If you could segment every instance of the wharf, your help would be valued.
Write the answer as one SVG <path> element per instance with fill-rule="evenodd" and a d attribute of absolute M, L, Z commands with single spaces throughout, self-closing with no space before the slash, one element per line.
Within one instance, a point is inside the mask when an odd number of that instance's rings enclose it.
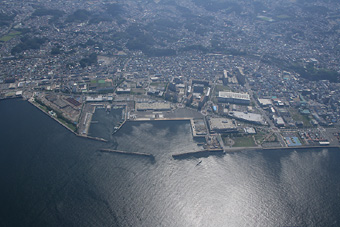
<path fill-rule="evenodd" d="M 126 155 L 141 156 L 150 158 L 154 158 L 155 157 L 151 154 L 139 152 L 129 152 L 117 150 L 107 149 L 100 149 L 101 152 L 112 153 L 122 154 Z"/>

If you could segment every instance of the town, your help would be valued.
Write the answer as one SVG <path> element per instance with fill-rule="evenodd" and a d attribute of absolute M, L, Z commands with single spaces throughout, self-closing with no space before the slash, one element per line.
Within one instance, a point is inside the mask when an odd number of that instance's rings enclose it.
<path fill-rule="evenodd" d="M 127 121 L 190 120 L 193 138 L 204 138 L 202 145 L 205 150 L 218 151 L 233 151 L 248 148 L 257 149 L 340 146 L 340 101 L 339 67 L 340 63 L 338 3 L 320 3 L 319 7 L 300 3 L 291 3 L 284 7 L 278 3 L 270 6 L 260 1 L 253 5 L 232 3 L 224 4 L 213 1 L 209 4 L 198 0 L 184 1 L 152 1 L 142 6 L 136 1 L 108 4 L 104 1 L 49 1 L 36 3 L 28 1 L 1 1 L 0 24 L 0 98 L 23 97 L 78 135 L 103 140 L 89 135 L 93 115 L 97 108 L 105 108 L 108 112 L 115 107 L 122 110 L 121 122 L 111 128 L 114 135 Z M 326 16 L 318 18 L 319 13 Z"/>

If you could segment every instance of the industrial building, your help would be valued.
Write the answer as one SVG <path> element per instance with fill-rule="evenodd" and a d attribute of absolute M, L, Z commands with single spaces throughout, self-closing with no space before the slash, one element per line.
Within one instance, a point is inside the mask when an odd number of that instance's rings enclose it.
<path fill-rule="evenodd" d="M 245 93 L 239 93 L 229 92 L 221 91 L 219 92 L 218 101 L 221 102 L 226 103 L 244 104 L 249 105 L 250 103 L 250 98 L 249 94 Z"/>
<path fill-rule="evenodd" d="M 233 112 L 229 112 L 229 116 L 237 119 L 243 121 L 255 124 L 264 125 L 266 125 L 266 123 L 264 119 L 261 114 L 249 113 L 248 112 L 232 111 Z"/>
<path fill-rule="evenodd" d="M 138 111 L 156 110 L 159 111 L 166 111 L 171 109 L 171 107 L 170 103 L 166 102 L 150 102 L 152 103 L 147 102 L 144 102 L 140 103 L 136 103 L 135 109 Z"/>
<path fill-rule="evenodd" d="M 96 97 L 87 96 L 86 98 L 86 102 L 99 102 L 108 101 L 112 101 L 113 99 L 113 97 L 111 96 L 104 96 L 100 95 Z"/>
<path fill-rule="evenodd" d="M 273 105 L 272 101 L 270 100 L 272 99 L 261 99 L 259 98 L 258 100 L 259 104 L 263 107 L 269 107 Z"/>
<path fill-rule="evenodd" d="M 238 132 L 237 129 L 236 125 L 233 120 L 225 118 L 209 118 L 207 122 L 208 122 L 210 132 L 214 133 L 216 132 L 223 133 L 227 133 Z"/>

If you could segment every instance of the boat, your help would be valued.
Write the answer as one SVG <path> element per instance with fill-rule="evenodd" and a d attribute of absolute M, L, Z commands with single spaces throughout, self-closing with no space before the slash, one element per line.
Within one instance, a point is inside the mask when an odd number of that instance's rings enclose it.
<path fill-rule="evenodd" d="M 202 162 L 202 160 L 201 160 L 195 165 L 197 166 L 201 164 Z"/>

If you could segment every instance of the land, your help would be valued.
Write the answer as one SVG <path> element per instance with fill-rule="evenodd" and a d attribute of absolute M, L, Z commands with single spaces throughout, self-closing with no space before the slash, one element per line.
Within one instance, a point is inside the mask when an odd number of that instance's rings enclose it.
<path fill-rule="evenodd" d="M 143 3 L 129 0 L 117 3 L 108 3 L 104 1 L 59 1 L 34 3 L 29 1 L 1 1 L 0 26 L 0 98 L 22 97 L 33 103 L 77 135 L 87 136 L 93 115 L 98 107 L 107 109 L 122 108 L 124 112 L 121 122 L 112 126 L 115 133 L 128 121 L 173 120 L 190 120 L 194 137 L 204 138 L 203 149 L 228 151 L 245 149 L 300 148 L 320 146 L 339 146 L 340 136 L 340 79 L 339 17 L 340 3 L 336 1 L 308 1 L 274 2 L 242 0 L 225 2 L 210 0 L 147 1 Z"/>

